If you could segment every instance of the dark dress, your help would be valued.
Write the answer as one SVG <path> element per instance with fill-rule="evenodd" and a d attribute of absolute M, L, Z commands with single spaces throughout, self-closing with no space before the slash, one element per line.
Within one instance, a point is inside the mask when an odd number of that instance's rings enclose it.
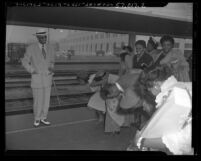
<path fill-rule="evenodd" d="M 149 72 L 152 68 L 154 62 L 153 57 L 146 53 L 143 53 L 139 59 L 138 61 L 137 59 L 137 55 L 134 56 L 133 61 L 133 68 L 136 69 L 141 69 L 147 72 Z M 140 129 L 144 122 L 141 122 L 144 117 L 146 121 L 148 118 L 147 119 L 148 114 L 143 110 L 143 105 L 140 106 L 142 107 L 134 108 L 135 109 L 134 113 L 135 123 L 135 127 L 138 129 Z M 137 99 L 136 97 L 135 99 Z M 135 89 L 134 90 L 135 92 Z"/>
<path fill-rule="evenodd" d="M 151 56 L 144 52 L 140 58 L 139 59 L 138 61 L 137 59 L 138 55 L 135 55 L 133 58 L 133 68 L 145 70 L 145 69 L 149 71 L 149 69 L 152 65 L 153 61 L 153 58 Z"/>
<path fill-rule="evenodd" d="M 153 61 L 153 63 L 150 67 L 149 69 L 150 71 L 155 69 L 156 67 L 160 66 L 160 62 L 165 56 L 166 55 L 162 52 L 157 54 L 161 54 L 160 55 L 154 63 Z"/>

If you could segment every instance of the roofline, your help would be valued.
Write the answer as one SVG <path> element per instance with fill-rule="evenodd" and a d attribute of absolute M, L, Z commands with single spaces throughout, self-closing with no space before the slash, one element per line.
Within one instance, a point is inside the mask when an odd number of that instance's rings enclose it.
<path fill-rule="evenodd" d="M 124 10 L 116 8 L 108 7 L 110 8 L 106 7 L 86 7 L 89 8 L 93 8 L 103 10 L 105 10 L 117 12 L 122 12 L 130 14 L 134 14 L 146 16 L 151 17 L 155 17 L 165 19 L 167 19 L 179 21 L 189 22 L 193 22 L 193 20 L 182 18 L 168 16 L 162 15 L 153 14 L 152 12 L 146 12 L 132 11 L 132 12 L 129 10 Z"/>

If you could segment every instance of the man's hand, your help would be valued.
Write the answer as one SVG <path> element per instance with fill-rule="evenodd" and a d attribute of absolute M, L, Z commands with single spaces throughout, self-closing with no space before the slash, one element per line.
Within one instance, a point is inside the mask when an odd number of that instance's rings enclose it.
<path fill-rule="evenodd" d="M 52 74 L 54 73 L 54 69 L 50 67 L 48 69 L 51 75 Z"/>

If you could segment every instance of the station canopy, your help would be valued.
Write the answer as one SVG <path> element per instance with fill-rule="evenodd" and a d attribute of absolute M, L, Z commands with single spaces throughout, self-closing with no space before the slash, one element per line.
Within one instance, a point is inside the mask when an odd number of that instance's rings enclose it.
<path fill-rule="evenodd" d="M 133 33 L 144 34 L 161 35 L 168 34 L 188 38 L 192 38 L 192 26 L 193 28 L 192 19 L 192 4 L 181 4 L 177 4 L 177 7 L 173 4 L 167 6 L 163 8 L 137 8 L 129 7 L 125 8 L 119 7 L 7 7 L 7 25 L 37 26 L 49 28 L 62 29 L 85 30 L 120 33 Z"/>

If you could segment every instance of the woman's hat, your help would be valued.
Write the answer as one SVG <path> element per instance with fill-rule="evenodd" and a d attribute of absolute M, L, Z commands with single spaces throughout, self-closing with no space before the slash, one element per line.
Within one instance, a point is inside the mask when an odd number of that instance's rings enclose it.
<path fill-rule="evenodd" d="M 127 51 L 128 50 L 130 52 L 134 51 L 133 50 L 131 46 L 127 45 L 126 45 L 122 47 L 122 50 Z"/>
<path fill-rule="evenodd" d="M 98 71 L 95 76 L 94 80 L 97 81 L 99 81 L 103 79 L 103 78 L 107 73 L 105 71 L 101 70 L 102 71 Z"/>
<path fill-rule="evenodd" d="M 155 48 L 157 48 L 158 44 L 158 42 L 152 37 L 150 37 L 148 41 L 148 43 L 149 43 Z"/>

